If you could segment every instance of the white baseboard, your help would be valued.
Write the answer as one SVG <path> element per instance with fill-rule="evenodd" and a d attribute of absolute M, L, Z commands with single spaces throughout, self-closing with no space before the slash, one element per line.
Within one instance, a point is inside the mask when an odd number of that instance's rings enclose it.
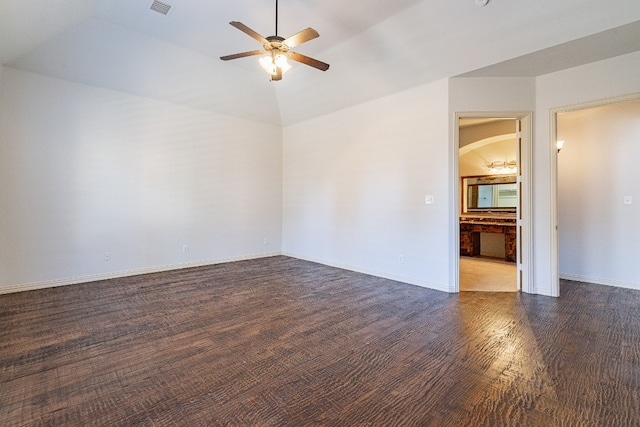
<path fill-rule="evenodd" d="M 91 275 L 72 278 L 68 278 L 21 284 L 0 286 L 0 294 L 4 294 L 34 290 L 55 287 L 71 285 L 111 279 L 153 273 L 197 267 L 246 260 L 264 258 L 274 256 L 282 255 L 280 251 L 271 253 L 261 253 L 238 257 L 221 258 L 210 260 L 192 262 L 128 270 Z"/>
<path fill-rule="evenodd" d="M 449 293 L 453 292 L 448 285 L 438 284 L 404 276 L 391 274 L 375 270 L 327 260 L 310 257 L 306 257 L 295 254 L 283 252 L 282 255 L 294 258 L 317 263 L 324 265 L 360 273 L 387 279 L 434 290 Z"/>
<path fill-rule="evenodd" d="M 580 275 L 564 273 L 559 274 L 560 279 L 567 280 L 583 282 L 601 285 L 624 288 L 638 290 L 640 290 L 640 283 L 634 283 L 602 278 Z"/>
<path fill-rule="evenodd" d="M 320 259 L 304 257 L 294 254 L 278 252 L 270 252 L 237 257 L 222 258 L 193 262 L 119 271 L 85 276 L 11 285 L 0 285 L 0 294 L 4 294 L 34 290 L 55 287 L 71 285 L 138 275 L 211 265 L 246 260 L 282 255 L 303 260 L 374 276 L 396 281 L 448 293 L 452 292 L 449 286 L 425 281 L 399 275 L 390 274 L 376 270 L 363 268 L 347 264 Z"/>

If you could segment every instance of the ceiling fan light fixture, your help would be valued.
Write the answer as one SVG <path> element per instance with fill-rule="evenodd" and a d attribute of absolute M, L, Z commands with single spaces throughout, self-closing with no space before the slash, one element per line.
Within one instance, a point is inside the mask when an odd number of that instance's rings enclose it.
<path fill-rule="evenodd" d="M 288 63 L 287 56 L 281 53 L 275 55 L 274 60 L 275 65 L 283 69 L 284 72 L 284 68 L 290 69 L 291 67 Z"/>
<path fill-rule="evenodd" d="M 283 74 L 290 70 L 293 67 L 290 64 L 286 63 L 283 66 L 279 67 L 282 71 Z"/>
<path fill-rule="evenodd" d="M 273 76 L 278 74 L 278 68 L 281 72 L 283 74 L 290 70 L 292 67 L 288 62 L 286 55 L 280 53 L 276 54 L 272 50 L 272 52 L 266 55 L 262 56 L 259 60 L 261 67 L 269 74 Z"/>
<path fill-rule="evenodd" d="M 276 73 L 276 66 L 272 59 L 270 55 L 266 55 L 259 58 L 259 63 L 260 65 L 268 74 L 273 75 Z"/>

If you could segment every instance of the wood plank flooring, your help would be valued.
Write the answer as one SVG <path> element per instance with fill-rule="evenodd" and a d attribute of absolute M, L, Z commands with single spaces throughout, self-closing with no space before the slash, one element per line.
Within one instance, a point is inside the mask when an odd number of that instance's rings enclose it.
<path fill-rule="evenodd" d="M 564 281 L 560 299 L 514 293 L 464 293 L 452 295 L 285 257 L 275 257 L 0 296 L 0 426 L 171 426 L 579 426 L 640 426 L 640 292 Z"/>

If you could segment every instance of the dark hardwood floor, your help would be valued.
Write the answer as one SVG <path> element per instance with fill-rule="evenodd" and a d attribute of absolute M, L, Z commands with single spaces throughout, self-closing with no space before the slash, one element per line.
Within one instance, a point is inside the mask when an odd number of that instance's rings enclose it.
<path fill-rule="evenodd" d="M 291 426 L 636 426 L 640 425 L 640 292 L 564 281 L 561 299 L 515 293 L 466 293 L 452 295 L 285 257 L 275 257 L 0 296 L 0 426 L 68 425 Z"/>

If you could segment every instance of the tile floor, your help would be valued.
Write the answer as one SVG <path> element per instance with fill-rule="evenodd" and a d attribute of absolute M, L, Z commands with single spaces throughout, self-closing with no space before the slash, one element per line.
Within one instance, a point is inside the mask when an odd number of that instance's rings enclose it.
<path fill-rule="evenodd" d="M 497 259 L 485 257 L 460 257 L 460 291 L 508 292 L 517 292 L 516 271 L 516 265 Z"/>

